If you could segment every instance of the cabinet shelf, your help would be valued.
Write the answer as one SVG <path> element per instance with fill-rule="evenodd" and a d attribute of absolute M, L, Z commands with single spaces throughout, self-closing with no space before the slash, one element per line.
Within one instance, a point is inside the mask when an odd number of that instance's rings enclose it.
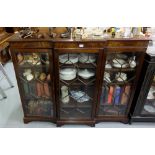
<path fill-rule="evenodd" d="M 104 82 L 103 86 L 104 85 L 113 86 L 117 86 L 118 85 L 123 86 L 132 85 L 132 83 L 130 82 L 114 82 L 110 83 Z"/>
<path fill-rule="evenodd" d="M 109 68 L 111 69 L 105 68 L 105 71 L 108 72 L 121 72 L 119 71 L 124 72 L 131 72 L 135 71 L 135 68 Z"/>
<path fill-rule="evenodd" d="M 86 63 L 79 63 L 71 64 L 67 64 L 63 63 L 65 64 L 60 63 L 59 66 L 59 67 L 64 68 L 76 68 L 74 67 L 79 68 L 96 68 L 96 64 Z"/>
<path fill-rule="evenodd" d="M 100 104 L 100 106 L 105 107 L 126 107 L 128 105 L 124 104 L 116 104 L 118 105 L 114 104 Z"/>
<path fill-rule="evenodd" d="M 26 115 L 29 116 L 52 116 L 53 112 L 53 104 L 51 100 L 35 99 L 26 99 L 25 101 Z"/>
<path fill-rule="evenodd" d="M 112 116 L 112 115 L 116 116 L 125 115 L 125 110 L 126 112 L 127 105 L 116 105 L 118 106 L 114 105 L 107 105 L 103 106 L 100 106 L 99 115 L 107 115 Z"/>
<path fill-rule="evenodd" d="M 31 68 L 35 68 L 33 69 L 37 68 L 35 69 L 44 68 L 49 68 L 49 65 L 44 65 L 40 64 L 42 65 L 18 65 L 18 68 L 22 69 Z"/>
<path fill-rule="evenodd" d="M 64 84 L 68 86 L 91 86 L 95 84 L 95 79 L 94 78 L 92 79 L 87 80 L 80 78 L 76 79 L 70 80 L 69 81 L 65 80 L 60 80 L 60 84 L 63 85 Z"/>
<path fill-rule="evenodd" d="M 60 103 L 61 101 L 61 107 L 64 108 L 91 108 L 92 104 L 91 101 L 87 101 L 82 103 L 76 101 L 72 98 L 70 96 L 70 100 L 69 103 L 64 104 L 61 100 Z"/>
<path fill-rule="evenodd" d="M 90 119 L 91 115 L 92 108 L 90 107 L 76 108 L 72 108 L 68 107 L 70 108 L 61 108 L 60 111 L 60 118 L 63 119 Z"/>

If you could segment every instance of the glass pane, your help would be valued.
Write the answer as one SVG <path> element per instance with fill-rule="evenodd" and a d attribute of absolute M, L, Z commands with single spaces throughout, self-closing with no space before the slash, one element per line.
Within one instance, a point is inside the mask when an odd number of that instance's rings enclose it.
<path fill-rule="evenodd" d="M 148 93 L 147 98 L 145 102 L 144 106 L 141 113 L 143 115 L 148 115 L 146 116 L 151 115 L 155 115 L 155 76 L 154 74 L 154 78 Z"/>
<path fill-rule="evenodd" d="M 30 53 L 24 52 L 26 53 L 18 53 L 20 52 L 16 53 L 18 66 L 18 74 L 20 81 L 21 90 L 24 98 L 24 107 L 26 111 L 26 115 L 35 116 L 52 116 L 53 114 L 53 104 L 51 100 L 51 84 L 50 70 L 49 63 L 49 57 L 48 53 Z"/>
<path fill-rule="evenodd" d="M 60 90 L 59 96 L 60 96 L 59 100 L 60 106 L 60 118 L 63 119 L 67 118 L 78 119 L 90 119 L 91 117 L 93 101 L 94 96 L 95 92 L 96 71 L 96 69 L 98 56 L 97 54 L 83 53 L 75 53 L 73 54 L 63 54 L 59 55 L 59 70 L 60 82 L 60 86 L 59 90 Z"/>
<path fill-rule="evenodd" d="M 115 116 L 126 115 L 126 112 L 128 104 L 130 98 L 132 85 L 135 79 L 136 71 L 137 66 L 138 54 L 132 53 L 122 53 L 124 54 L 116 53 L 108 53 L 107 56 L 106 60 L 104 76 L 103 80 L 101 97 L 100 98 L 99 115 L 110 115 Z"/>

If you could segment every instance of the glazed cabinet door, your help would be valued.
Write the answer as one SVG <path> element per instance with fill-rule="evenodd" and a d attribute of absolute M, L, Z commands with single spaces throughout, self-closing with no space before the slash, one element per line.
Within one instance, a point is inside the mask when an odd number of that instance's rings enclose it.
<path fill-rule="evenodd" d="M 56 72 L 56 79 L 57 97 L 56 97 L 58 105 L 58 119 L 62 121 L 65 120 L 75 121 L 86 120 L 92 120 L 94 116 L 96 104 L 97 104 L 98 83 L 99 81 L 100 66 L 102 55 L 102 50 L 98 50 L 94 49 L 92 50 L 78 49 L 80 50 L 74 49 L 56 49 L 54 52 L 55 56 Z"/>
<path fill-rule="evenodd" d="M 135 50 L 127 51 L 122 51 L 124 50 L 119 51 L 119 49 L 115 51 L 105 51 L 104 54 L 101 77 L 102 77 L 101 81 L 100 92 L 98 97 L 99 101 L 96 114 L 98 118 L 108 118 L 112 120 L 114 119 L 112 118 L 120 118 L 127 117 L 133 97 L 135 90 L 136 84 L 138 81 L 139 73 L 141 69 L 142 62 L 144 58 L 144 53 L 133 51 Z"/>
<path fill-rule="evenodd" d="M 141 90 L 139 99 L 137 103 L 139 106 L 136 107 L 137 111 L 139 111 L 139 116 L 144 117 L 155 117 L 155 66 L 154 64 L 150 64 L 147 70 L 147 71 L 144 82 L 142 88 L 142 90 Z M 142 100 L 143 98 L 143 102 L 141 102 Z"/>
<path fill-rule="evenodd" d="M 17 80 L 22 102 L 25 117 L 34 117 L 39 118 L 37 117 L 49 118 L 53 118 L 54 116 L 54 107 L 53 82 L 53 60 L 52 52 L 51 50 L 43 49 L 13 49 L 12 53 L 13 57 Z"/>

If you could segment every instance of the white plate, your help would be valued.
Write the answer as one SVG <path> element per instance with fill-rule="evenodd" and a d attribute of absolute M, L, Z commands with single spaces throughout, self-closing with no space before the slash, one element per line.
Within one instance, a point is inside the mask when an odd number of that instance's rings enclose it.
<path fill-rule="evenodd" d="M 73 64 L 78 62 L 78 55 L 76 54 L 69 54 L 69 56 L 68 58 L 68 54 L 62 54 L 64 55 L 60 55 L 59 58 L 59 62 L 67 64 L 72 64 L 73 62 Z"/>
<path fill-rule="evenodd" d="M 85 53 L 81 53 L 83 54 L 80 54 L 79 58 L 79 62 L 84 63 L 93 63 L 97 60 L 96 59 L 95 55 L 90 55 Z"/>
<path fill-rule="evenodd" d="M 72 79 L 76 78 L 76 74 L 77 70 L 72 68 L 64 68 L 66 69 L 61 69 L 60 72 L 60 79 L 65 80 L 74 80 Z"/>
<path fill-rule="evenodd" d="M 65 68 L 60 70 L 60 74 L 65 75 L 71 75 L 76 74 L 77 70 L 73 68 Z"/>
<path fill-rule="evenodd" d="M 153 106 L 149 105 L 144 105 L 145 112 L 146 111 L 150 113 L 155 113 L 155 108 Z"/>
<path fill-rule="evenodd" d="M 65 80 L 72 80 L 76 78 L 76 74 L 72 75 L 64 75 L 60 74 L 60 79 Z"/>

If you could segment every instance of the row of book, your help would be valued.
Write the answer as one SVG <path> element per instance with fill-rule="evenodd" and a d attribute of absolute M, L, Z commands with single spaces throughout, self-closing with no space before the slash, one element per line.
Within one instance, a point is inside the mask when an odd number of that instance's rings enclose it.
<path fill-rule="evenodd" d="M 29 85 L 29 83 L 22 83 L 24 88 L 24 92 L 26 96 L 31 97 L 29 96 L 43 97 L 47 98 L 50 97 L 50 88 L 48 82 L 33 82 L 32 84 L 32 81 Z"/>
<path fill-rule="evenodd" d="M 123 87 L 117 86 L 112 86 L 108 87 L 104 86 L 102 88 L 102 92 L 100 102 L 101 105 L 106 104 L 121 105 L 126 105 L 128 101 L 130 93 L 131 86 L 129 85 L 125 86 L 121 86 Z"/>

